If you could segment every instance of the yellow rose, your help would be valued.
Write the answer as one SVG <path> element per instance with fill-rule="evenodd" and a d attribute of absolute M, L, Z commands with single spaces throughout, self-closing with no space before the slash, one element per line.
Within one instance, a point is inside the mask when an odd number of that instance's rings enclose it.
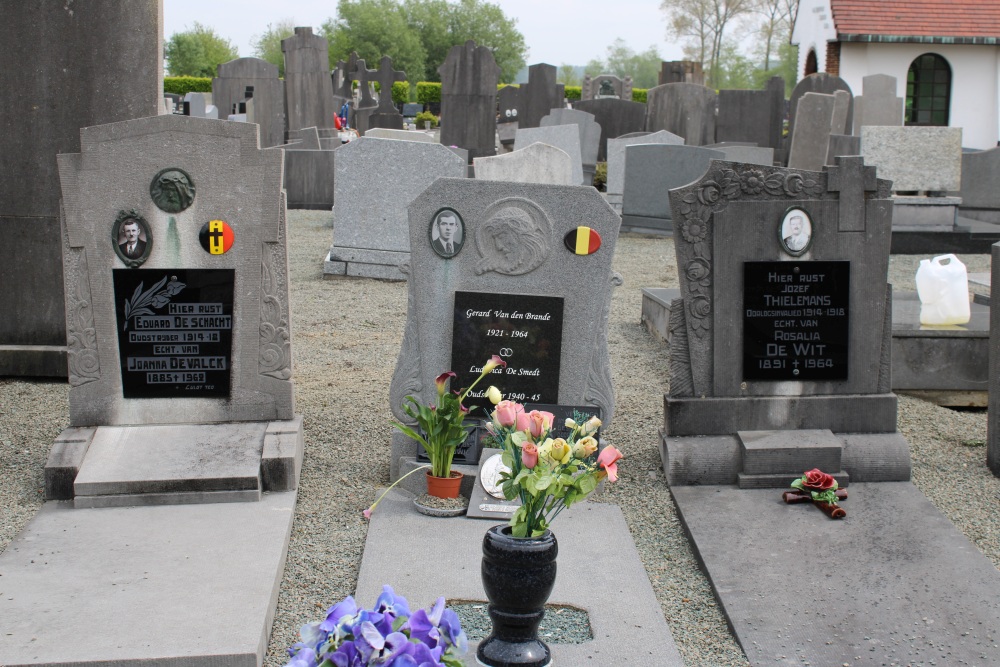
<path fill-rule="evenodd" d="M 490 401 L 493 405 L 497 405 L 503 398 L 503 396 L 499 389 L 494 386 L 490 386 L 486 392 L 486 396 Z"/>
<path fill-rule="evenodd" d="M 588 436 L 581 439 L 575 443 L 572 450 L 573 456 L 579 459 L 584 459 L 594 454 L 598 448 L 598 443 L 593 437 Z"/>
<path fill-rule="evenodd" d="M 591 435 L 597 431 L 602 424 L 601 420 L 595 416 L 593 416 L 584 423 L 581 427 L 581 434 L 587 436 Z"/>
<path fill-rule="evenodd" d="M 556 463 L 563 464 L 568 462 L 572 454 L 571 449 L 567 442 L 562 438 L 558 438 L 552 441 L 551 453 L 551 457 Z"/>

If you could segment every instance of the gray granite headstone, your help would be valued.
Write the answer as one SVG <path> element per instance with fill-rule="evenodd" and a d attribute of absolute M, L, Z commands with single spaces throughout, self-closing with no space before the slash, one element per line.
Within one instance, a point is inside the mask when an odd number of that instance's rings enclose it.
<path fill-rule="evenodd" d="M 580 134 L 581 157 L 584 165 L 593 166 L 598 160 L 599 149 L 601 138 L 601 127 L 596 121 L 594 115 L 578 109 L 570 109 L 560 108 L 551 110 L 549 114 L 543 117 L 540 122 L 540 127 L 546 127 L 558 125 L 576 125 Z"/>
<path fill-rule="evenodd" d="M 804 463 L 822 453 L 824 471 L 849 475 L 851 482 L 907 480 L 910 472 L 909 448 L 896 429 L 896 398 L 890 389 L 891 289 L 887 279 L 893 208 L 889 181 L 876 179 L 874 168 L 864 165 L 860 157 L 847 157 L 820 173 L 716 161 L 701 180 L 670 192 L 681 295 L 670 306 L 670 393 L 666 398 L 661 454 L 668 479 L 672 485 L 738 483 L 742 486 L 786 486 Z M 803 247 L 791 240 L 795 217 L 808 221 L 803 227 L 807 242 Z"/>
<path fill-rule="evenodd" d="M 946 192 L 960 190 L 962 174 L 962 128 L 940 127 L 915 127 L 863 126 L 861 137 L 861 152 L 867 163 L 877 166 L 880 175 L 891 181 L 893 191 L 917 191 Z"/>
<path fill-rule="evenodd" d="M 724 160 L 732 162 L 740 162 L 750 164 L 755 164 L 769 166 L 773 166 L 774 162 L 774 149 L 769 147 L 761 147 L 750 145 L 743 145 L 724 142 L 723 143 L 713 144 L 704 147 L 720 151 L 724 154 Z"/>
<path fill-rule="evenodd" d="M 807 93 L 799 100 L 797 112 L 797 121 L 791 140 L 788 164 L 790 168 L 820 171 L 825 163 L 829 148 L 829 138 L 831 134 L 831 125 L 834 113 L 835 99 L 833 95 Z"/>
<path fill-rule="evenodd" d="M 862 95 L 854 97 L 854 115 L 853 132 L 854 136 L 860 136 L 862 126 L 872 125 L 903 126 L 905 100 L 897 95 L 897 81 L 895 77 L 883 74 L 868 75 L 862 79 Z"/>
<path fill-rule="evenodd" d="M 245 99 L 247 87 L 253 86 L 253 106 L 254 120 L 260 127 L 261 148 L 273 147 L 284 143 L 285 116 L 284 107 L 284 81 L 278 77 L 278 70 L 276 66 L 260 58 L 239 58 L 222 64 L 217 67 L 217 75 L 212 81 L 213 100 L 223 116 L 232 113 L 233 105 Z"/>
<path fill-rule="evenodd" d="M 683 145 L 683 138 L 665 131 L 650 133 L 637 133 L 631 136 L 609 139 L 608 144 L 606 190 L 609 195 L 616 195 L 620 198 L 624 191 L 626 160 L 626 147 L 637 144 L 654 144 Z"/>
<path fill-rule="evenodd" d="M 843 90 L 852 93 L 850 86 L 841 77 L 824 72 L 820 72 L 805 77 L 797 83 L 789 99 L 789 112 L 788 137 L 792 138 L 796 122 L 798 102 L 807 93 L 814 93 L 832 95 L 839 90 Z M 852 99 L 845 124 L 845 128 L 853 128 L 853 99 Z M 843 131 L 836 134 L 847 134 Z"/>
<path fill-rule="evenodd" d="M 1000 147 L 982 151 L 964 152 L 961 157 L 961 187 L 960 194 L 963 209 L 1000 209 L 1000 190 L 997 186 L 997 176 L 1000 172 Z"/>
<path fill-rule="evenodd" d="M 990 311 L 989 369 L 988 394 L 987 451 L 986 464 L 995 477 L 1000 477 L 1000 308 L 992 307 Z M 1000 242 L 991 246 L 991 284 L 1000 285 Z"/>
<path fill-rule="evenodd" d="M 79 128 L 163 113 L 162 9 L 160 0 L 144 0 L 130 4 L 127 12 L 117 3 L 75 3 L 69 11 L 65 3 L 3 2 L 0 41 L 4 48 L 3 84 L 0 88 L 0 175 L 0 264 L 3 268 L 3 286 L 0 295 L 0 339 L 0 375 L 66 377 L 66 337 L 61 252 L 54 239 L 59 237 L 59 186 L 55 155 L 80 151 Z"/>
<path fill-rule="evenodd" d="M 672 215 L 670 199 L 666 196 L 667 190 L 688 184 L 701 177 L 708 169 L 711 161 L 724 159 L 725 155 L 722 151 L 696 146 L 661 144 L 638 144 L 625 147 L 625 175 L 622 208 L 623 226 L 664 231 L 672 229 Z"/>
<path fill-rule="evenodd" d="M 750 142 L 762 147 L 780 148 L 781 144 L 785 103 L 785 86 L 784 79 L 780 77 L 771 77 L 764 90 L 737 90 L 723 89 L 718 92 L 718 113 L 716 125 L 716 142 Z"/>
<path fill-rule="evenodd" d="M 576 102 L 574 109 L 590 113 L 601 128 L 599 148 L 597 158 L 598 162 L 607 161 L 607 143 L 609 139 L 613 139 L 628 134 L 643 131 L 645 123 L 646 106 L 642 103 L 611 98 Z"/>
<path fill-rule="evenodd" d="M 832 166 L 836 164 L 835 157 L 860 155 L 861 151 L 860 146 L 861 140 L 860 136 L 831 134 L 829 140 L 829 146 L 826 164 Z"/>
<path fill-rule="evenodd" d="M 293 132 L 305 127 L 334 128 L 334 115 L 339 111 L 334 103 L 332 82 L 329 69 L 329 58 L 327 40 L 312 33 L 312 27 L 296 27 L 294 35 L 281 41 L 285 65 L 285 106 L 288 132 Z"/>
<path fill-rule="evenodd" d="M 712 89 L 694 83 L 670 83 L 647 90 L 647 105 L 646 130 L 651 132 L 665 130 L 683 137 L 687 145 L 699 146 L 716 142 L 716 119 L 717 93 Z"/>
<path fill-rule="evenodd" d="M 574 173 L 574 184 L 584 184 L 584 172 L 580 144 L 580 133 L 578 127 L 574 125 L 556 125 L 544 127 L 520 128 L 516 131 L 514 149 L 518 150 L 536 142 L 542 143 L 557 147 L 569 155 L 572 161 Z"/>
<path fill-rule="evenodd" d="M 851 128 L 847 125 L 847 119 L 848 113 L 851 107 L 851 97 L 849 92 L 841 90 L 833 92 L 834 98 L 834 108 L 831 123 L 831 134 L 846 134 Z"/>
<path fill-rule="evenodd" d="M 498 113 L 496 130 L 501 147 L 508 151 L 512 150 L 516 132 L 519 126 L 518 117 L 521 95 L 521 90 L 518 86 L 507 85 L 500 89 L 497 95 L 497 107 Z"/>
<path fill-rule="evenodd" d="M 408 317 L 397 365 L 390 385 L 390 407 L 398 420 L 412 422 L 400 409 L 405 396 L 412 395 L 425 404 L 435 396 L 435 376 L 451 368 L 453 347 L 462 344 L 452 338 L 457 291 L 501 295 L 527 295 L 560 299 L 562 322 L 557 385 L 555 404 L 600 407 L 605 425 L 614 421 L 615 403 L 608 351 L 607 328 L 612 287 L 621 284 L 621 277 L 611 269 L 620 220 L 593 187 L 519 184 L 494 181 L 439 179 L 415 199 L 409 208 Z M 432 248 L 428 230 L 436 214 L 444 207 L 456 211 L 464 224 L 465 241 L 459 254 L 443 259 Z M 584 224 L 601 235 L 601 246 L 589 255 L 578 255 L 568 249 L 564 239 Z M 399 476 L 402 461 L 415 455 L 417 444 L 394 434 L 392 477 Z M 506 357 L 508 368 L 483 381 L 504 390 L 504 376 L 517 374 L 527 363 L 515 354 Z M 515 330 L 522 321 L 515 312 L 509 322 Z M 494 353 L 507 355 L 501 340 Z M 455 372 L 466 373 L 469 369 L 455 367 Z"/>
<path fill-rule="evenodd" d="M 663 61 L 661 64 L 661 69 L 658 75 L 658 85 L 662 85 L 672 83 L 691 83 L 700 85 L 704 85 L 704 74 L 701 62 L 691 61 Z"/>
<path fill-rule="evenodd" d="M 451 48 L 445 61 L 438 69 L 441 76 L 441 113 L 443 121 L 440 137 L 441 144 L 458 146 L 468 150 L 470 159 L 496 154 L 496 105 L 500 68 L 496 63 L 491 50 L 485 46 L 477 47 L 475 41 L 469 40 L 463 45 L 456 45 Z"/>
<path fill-rule="evenodd" d="M 520 86 L 521 91 L 518 110 L 518 122 L 520 128 L 533 128 L 538 127 L 542 117 L 548 115 L 552 109 L 564 107 L 564 85 L 557 83 L 557 67 L 547 64 L 542 63 L 529 66 L 529 82 Z"/>
<path fill-rule="evenodd" d="M 443 145 L 375 138 L 365 136 L 350 142 L 335 151 L 335 196 L 333 242 L 324 264 L 324 274 L 369 277 L 396 280 L 406 279 L 398 266 L 408 259 L 410 250 L 407 228 L 406 208 L 414 198 L 439 177 L 465 177 L 467 162 Z"/>
<path fill-rule="evenodd" d="M 493 180 L 513 182 L 564 185 L 576 185 L 573 162 L 565 151 L 547 144 L 536 142 L 525 147 L 502 155 L 478 158 L 474 159 L 475 177 L 480 180 Z"/>
<path fill-rule="evenodd" d="M 426 143 L 439 143 L 432 135 L 422 131 L 406 130 L 401 130 L 385 128 L 373 128 L 365 131 L 364 136 L 376 138 L 415 141 Z"/>
<path fill-rule="evenodd" d="M 211 96 L 204 93 L 194 92 L 190 92 L 185 95 L 184 100 L 187 109 L 189 113 L 187 115 L 194 117 L 218 119 L 218 110 L 210 101 Z"/>

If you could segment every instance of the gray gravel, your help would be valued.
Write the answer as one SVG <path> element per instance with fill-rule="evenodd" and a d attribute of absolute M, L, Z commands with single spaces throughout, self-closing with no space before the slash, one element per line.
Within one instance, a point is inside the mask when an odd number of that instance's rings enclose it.
<path fill-rule="evenodd" d="M 406 284 L 363 280 L 322 280 L 321 260 L 332 240 L 332 215 L 326 212 L 289 211 L 292 308 L 297 412 L 304 415 L 306 451 L 292 537 L 266 664 L 275 667 L 285 662 L 285 648 L 297 640 L 297 629 L 354 590 L 367 528 L 361 513 L 375 498 L 376 489 L 388 482 L 391 427 L 387 388 L 398 355 L 406 314 Z M 666 348 L 640 326 L 641 287 L 678 286 L 672 239 L 625 234 L 619 241 L 615 267 L 625 279 L 614 295 L 609 340 L 617 399 L 615 420 L 604 436 L 625 453 L 620 480 L 600 500 L 620 505 L 678 648 L 689 666 L 747 665 L 745 658 L 730 633 L 683 532 L 662 473 L 657 445 L 668 372 Z M 985 467 L 986 411 L 952 411 L 915 398 L 900 397 L 899 427 L 912 446 L 914 483 L 1000 568 L 1000 482 Z M 54 437 L 68 424 L 67 387 L 64 383 L 0 379 L 0 550 L 41 508 L 44 463 Z M 896 256 L 891 259 L 890 280 L 897 289 L 912 290 L 918 257 Z M 961 256 L 971 271 L 989 271 L 989 256 Z M 408 567 L 402 547 L 400 567 Z"/>

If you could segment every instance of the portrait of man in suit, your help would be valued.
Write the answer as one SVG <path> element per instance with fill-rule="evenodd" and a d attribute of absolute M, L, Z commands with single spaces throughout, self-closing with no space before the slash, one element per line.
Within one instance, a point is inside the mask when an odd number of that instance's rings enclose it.
<path fill-rule="evenodd" d="M 117 246 L 116 250 L 118 255 L 126 265 L 134 268 L 145 261 L 151 249 L 150 231 L 144 220 L 132 212 L 122 212 L 116 222 L 114 238 Z"/>
<path fill-rule="evenodd" d="M 444 258 L 451 258 L 459 253 L 464 243 L 464 224 L 458 213 L 450 209 L 443 209 L 435 215 L 432 221 L 430 232 L 432 249 L 440 256 Z"/>
<path fill-rule="evenodd" d="M 784 249 L 793 256 L 798 256 L 804 253 L 810 244 L 812 235 L 811 222 L 807 214 L 800 209 L 792 209 L 786 213 L 781 226 L 780 235 Z"/>

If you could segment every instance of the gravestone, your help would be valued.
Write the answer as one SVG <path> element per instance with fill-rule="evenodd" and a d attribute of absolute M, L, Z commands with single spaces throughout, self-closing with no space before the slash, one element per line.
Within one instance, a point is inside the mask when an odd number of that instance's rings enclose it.
<path fill-rule="evenodd" d="M 1000 308 L 990 307 L 989 363 L 987 442 L 987 466 L 994 475 L 1000 477 Z M 991 270 L 990 274 L 991 284 L 1000 284 L 1000 242 L 991 247 Z"/>
<path fill-rule="evenodd" d="M 666 194 L 670 189 L 685 185 L 698 179 L 708 170 L 711 161 L 724 159 L 725 155 L 722 151 L 702 147 L 668 144 L 639 144 L 626 146 L 625 175 L 622 208 L 622 228 L 649 230 L 667 234 L 673 227 L 673 215 L 670 201 Z"/>
<path fill-rule="evenodd" d="M 516 131 L 514 147 L 515 151 L 537 142 L 547 144 L 560 149 L 567 153 L 570 157 L 574 174 L 574 184 L 585 184 L 584 172 L 581 154 L 579 129 L 574 125 L 554 125 L 545 127 L 520 128 Z"/>
<path fill-rule="evenodd" d="M 526 183 L 565 185 L 576 185 L 573 163 L 570 157 L 565 151 L 550 145 L 536 142 L 510 153 L 496 156 L 476 158 L 474 162 L 475 177 L 480 180 L 491 180 Z"/>
<path fill-rule="evenodd" d="M 790 168 L 820 171 L 826 162 L 831 134 L 831 125 L 834 113 L 835 99 L 833 95 L 807 93 L 798 101 L 797 122 L 791 140 L 788 163 Z"/>
<path fill-rule="evenodd" d="M 163 113 L 162 20 L 161 0 L 143 0 L 130 4 L 127 12 L 117 3 L 76 3 L 69 12 L 65 3 L 4 2 L 0 26 L 0 40 L 5 52 L 0 107 L 4 109 L 0 126 L 0 214 L 0 262 L 4 276 L 0 299 L 0 334 L 0 375 L 66 377 L 66 337 L 61 252 L 53 239 L 58 238 L 59 188 L 55 155 L 80 151 L 79 128 Z"/>
<path fill-rule="evenodd" d="M 829 138 L 829 146 L 826 161 L 826 165 L 835 166 L 835 157 L 861 155 L 861 140 L 860 136 L 831 134 Z"/>
<path fill-rule="evenodd" d="M 960 190 L 962 174 L 962 129 L 946 127 L 920 127 L 864 126 L 861 135 L 861 153 L 865 158 L 866 163 L 877 166 L 880 175 L 892 181 L 893 191 L 915 191 L 948 192 Z"/>
<path fill-rule="evenodd" d="M 394 70 L 392 66 L 392 58 L 384 55 L 381 60 L 377 76 L 380 91 L 377 109 L 369 116 L 367 128 L 383 128 L 399 130 L 403 130 L 403 116 L 396 108 L 392 99 L 392 86 L 395 81 L 406 81 L 406 72 Z"/>
<path fill-rule="evenodd" d="M 311 127 L 298 130 L 295 142 L 274 147 L 284 152 L 284 184 L 288 209 L 307 210 L 330 210 L 334 204 L 335 176 L 335 158 L 334 149 L 324 148 L 324 140 L 320 138 L 318 128 Z"/>
<path fill-rule="evenodd" d="M 591 95 L 588 99 L 604 99 L 609 98 L 626 99 L 624 95 L 624 82 L 620 77 L 609 74 L 602 74 L 592 78 L 590 91 Z"/>
<path fill-rule="evenodd" d="M 796 120 L 797 109 L 799 101 L 806 93 L 814 93 L 832 95 L 837 91 L 841 90 L 852 93 L 849 85 L 841 77 L 824 72 L 807 75 L 797 83 L 789 99 L 789 108 L 788 137 L 790 141 L 793 136 Z M 845 128 L 853 128 L 853 99 L 850 105 L 845 123 Z M 846 131 L 836 132 L 836 134 L 846 134 Z"/>
<path fill-rule="evenodd" d="M 708 148 L 720 151 L 725 155 L 722 159 L 727 161 L 773 166 L 774 162 L 774 149 L 769 147 L 759 147 L 755 145 L 729 142 L 722 142 L 704 146 Z"/>
<path fill-rule="evenodd" d="M 542 118 L 550 113 L 552 109 L 564 107 L 564 85 L 557 83 L 557 70 L 555 66 L 542 63 L 529 66 L 529 82 L 520 86 L 521 91 L 518 110 L 518 118 L 519 128 L 533 128 L 538 127 Z"/>
<path fill-rule="evenodd" d="M 445 61 L 438 69 L 441 76 L 441 113 L 443 120 L 440 137 L 441 144 L 458 146 L 468 150 L 470 159 L 496 154 L 497 110 L 497 86 L 500 75 L 500 68 L 496 63 L 491 50 L 485 46 L 477 47 L 475 41 L 469 40 L 463 45 L 456 45 L 451 48 Z"/>
<path fill-rule="evenodd" d="M 716 161 L 701 180 L 670 192 L 681 294 L 670 306 L 670 393 L 666 398 L 661 454 L 670 485 L 739 483 L 742 488 L 786 487 L 790 478 L 816 466 L 850 482 L 907 480 L 910 472 L 908 444 L 896 430 L 896 398 L 890 389 L 891 286 L 886 283 L 893 211 L 889 185 L 858 157 L 849 157 L 819 173 Z"/>
<path fill-rule="evenodd" d="M 344 104 L 353 104 L 354 96 L 353 84 L 354 80 L 354 73 L 357 68 L 358 55 L 356 51 L 352 51 L 347 60 L 338 60 L 337 66 L 331 77 L 334 93 L 334 102 L 335 106 L 339 111 Z"/>
<path fill-rule="evenodd" d="M 773 77 L 768 80 L 764 90 L 737 90 L 723 89 L 718 92 L 718 114 L 716 124 L 716 142 L 750 142 L 762 147 L 781 148 L 785 101 L 784 97 L 785 83 L 783 77 Z"/>
<path fill-rule="evenodd" d="M 211 96 L 204 93 L 194 92 L 190 92 L 185 95 L 183 103 L 184 115 L 203 118 L 218 119 L 219 116 L 217 107 L 211 103 Z"/>
<path fill-rule="evenodd" d="M 364 59 L 358 58 L 355 62 L 355 68 L 352 72 L 351 79 L 358 81 L 358 90 L 359 100 L 351 107 L 350 126 L 363 135 L 370 127 L 369 120 L 372 114 L 377 113 L 378 103 L 372 94 L 372 83 L 379 70 L 368 69 Z"/>
<path fill-rule="evenodd" d="M 833 113 L 831 121 L 831 134 L 847 134 L 851 128 L 847 124 L 847 116 L 850 109 L 851 101 L 850 92 L 839 90 L 833 93 L 834 99 L 834 104 Z"/>
<path fill-rule="evenodd" d="M 450 368 L 459 375 L 451 382 L 454 388 L 468 386 L 485 360 L 497 353 L 507 362 L 470 395 L 469 405 L 482 403 L 484 390 L 493 383 L 509 397 L 520 402 L 597 407 L 606 425 L 614 420 L 614 398 L 607 346 L 607 325 L 612 287 L 622 282 L 611 266 L 620 220 L 592 187 L 537 185 L 491 181 L 439 179 L 409 205 L 410 259 L 408 266 L 408 318 L 398 361 L 390 387 L 390 407 L 398 420 L 413 423 L 400 409 L 405 396 L 411 395 L 424 404 L 435 396 L 434 377 Z M 434 250 L 428 230 L 438 214 L 447 208 L 460 218 L 465 240 L 461 251 L 447 259 Z M 391 477 L 395 479 L 413 465 L 417 444 L 394 433 Z M 466 492 L 471 491 L 475 466 L 458 466 L 466 475 Z M 582 234 L 591 240 L 582 255 L 578 249 Z M 469 417 L 481 418 L 484 412 L 476 410 Z M 567 238 L 578 240 L 572 250 Z"/>
<path fill-rule="evenodd" d="M 612 139 L 644 130 L 646 109 L 645 104 L 621 99 L 608 98 L 577 102 L 573 108 L 593 115 L 595 120 L 600 127 L 600 142 L 597 157 L 598 162 L 607 161 L 607 141 Z"/>
<path fill-rule="evenodd" d="M 691 83 L 699 85 L 704 85 L 704 77 L 702 63 L 695 61 L 663 61 L 661 64 L 661 69 L 658 76 L 658 85 L 674 83 Z"/>
<path fill-rule="evenodd" d="M 253 108 L 254 122 L 260 126 L 260 143 L 263 149 L 284 143 L 285 118 L 284 105 L 284 81 L 278 77 L 278 70 L 276 66 L 260 58 L 239 58 L 217 66 L 217 75 L 212 81 L 213 100 L 223 114 L 230 114 L 234 105 L 245 99 L 247 87 L 253 86 Z"/>
<path fill-rule="evenodd" d="M 1000 173 L 1000 148 L 992 148 L 984 151 L 963 152 L 961 158 L 961 188 L 959 193 L 961 200 L 961 214 L 965 217 L 988 222 L 1000 222 L 1000 188 L 996 188 L 996 174 Z"/>
<path fill-rule="evenodd" d="M 592 114 L 576 109 L 559 108 L 551 110 L 549 114 L 543 117 L 540 122 L 540 127 L 547 127 L 559 125 L 575 125 L 578 129 L 580 136 L 581 157 L 584 171 L 584 184 L 592 183 L 598 157 L 601 138 L 601 127 L 596 121 Z"/>
<path fill-rule="evenodd" d="M 365 131 L 364 136 L 374 138 L 416 141 L 426 143 L 439 143 L 432 135 L 422 131 L 402 130 L 382 128 L 373 128 Z"/>
<path fill-rule="evenodd" d="M 665 131 L 660 131 L 653 133 L 635 133 L 608 140 L 606 195 L 609 202 L 616 211 L 621 212 L 625 181 L 626 151 L 627 146 L 638 144 L 656 144 L 683 145 L 683 138 Z"/>
<path fill-rule="evenodd" d="M 498 115 L 496 129 L 498 138 L 502 148 L 508 151 L 513 150 L 516 131 L 519 127 L 518 112 L 521 102 L 521 90 L 518 86 L 506 85 L 498 91 L 497 98 Z"/>
<path fill-rule="evenodd" d="M 669 83 L 647 90 L 647 104 L 646 131 L 652 132 L 665 130 L 683 137 L 687 145 L 696 146 L 715 143 L 715 112 L 717 104 L 717 94 L 711 89 L 694 83 Z"/>
<path fill-rule="evenodd" d="M 336 150 L 334 187 L 335 193 L 333 243 L 324 261 L 324 275 L 364 277 L 398 280 L 407 279 L 399 266 L 407 260 L 410 252 L 406 208 L 414 198 L 439 177 L 465 177 L 467 161 L 440 144 L 374 138 L 365 136 L 354 140 Z"/>
<path fill-rule="evenodd" d="M 903 126 L 905 100 L 897 95 L 897 81 L 895 77 L 883 74 L 868 75 L 862 79 L 862 95 L 854 97 L 854 111 L 853 134 L 859 137 L 861 133 L 861 127 L 874 125 Z"/>
<path fill-rule="evenodd" d="M 326 39 L 313 34 L 311 27 L 296 27 L 294 35 L 281 41 L 285 67 L 285 92 L 286 132 L 290 133 L 306 127 L 315 127 L 323 129 L 334 127 L 334 116 L 339 110 L 334 103 L 332 83 L 329 68 L 328 44 Z"/>

